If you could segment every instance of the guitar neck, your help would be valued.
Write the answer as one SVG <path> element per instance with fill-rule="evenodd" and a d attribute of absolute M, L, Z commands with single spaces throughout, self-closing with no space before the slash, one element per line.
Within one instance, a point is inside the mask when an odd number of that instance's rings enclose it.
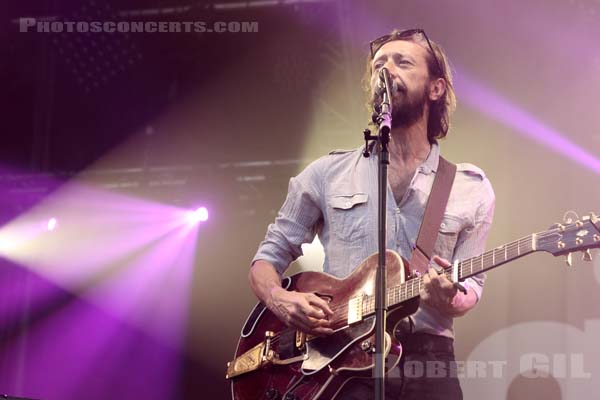
<path fill-rule="evenodd" d="M 458 280 L 462 281 L 470 277 L 507 263 L 536 251 L 535 244 L 536 238 L 536 234 L 532 234 L 527 236 L 483 253 L 483 254 L 464 260 L 454 264 L 444 271 L 449 278 L 453 277 L 454 268 L 458 268 Z M 392 307 L 412 298 L 417 297 L 424 286 L 422 277 L 418 277 L 407 281 L 399 286 L 389 287 L 387 290 L 387 302 L 388 306 Z M 375 312 L 375 295 L 365 296 L 363 304 L 363 309 L 367 315 Z"/>

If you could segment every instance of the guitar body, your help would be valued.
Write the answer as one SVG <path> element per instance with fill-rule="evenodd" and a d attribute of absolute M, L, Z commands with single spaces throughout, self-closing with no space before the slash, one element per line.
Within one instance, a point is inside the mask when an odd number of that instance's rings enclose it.
<path fill-rule="evenodd" d="M 228 365 L 226 379 L 230 379 L 233 400 L 332 400 L 350 379 L 370 379 L 373 367 L 374 325 L 374 294 L 378 255 L 374 254 L 361 263 L 348 278 L 339 279 L 323 273 L 307 272 L 288 277 L 284 282 L 285 289 L 314 293 L 328 301 L 334 313 L 330 320 L 334 334 L 322 337 L 309 337 L 286 326 L 260 303 L 254 309 L 243 328 L 234 359 Z M 450 280 L 458 282 L 536 251 L 546 251 L 555 256 L 568 255 L 568 264 L 572 251 L 584 251 L 584 260 L 591 261 L 590 249 L 600 248 L 600 217 L 592 213 L 580 220 L 566 220 L 564 224 L 555 224 L 546 231 L 535 233 L 481 254 L 453 264 L 444 272 Z M 402 350 L 392 333 L 396 323 L 417 310 L 419 303 L 419 292 L 423 283 L 422 278 L 405 279 L 409 274 L 408 263 L 392 250 L 386 250 L 388 312 L 385 355 L 388 371 L 399 362 Z"/>
<path fill-rule="evenodd" d="M 243 328 L 234 359 L 235 366 L 228 369 L 233 400 L 285 399 L 309 400 L 333 399 L 345 383 L 351 379 L 371 377 L 374 360 L 375 328 L 374 317 L 370 316 L 348 326 L 347 321 L 349 301 L 358 296 L 374 293 L 378 257 L 375 253 L 358 266 L 351 275 L 344 279 L 317 272 L 303 272 L 285 279 L 283 283 L 287 290 L 314 293 L 328 301 L 335 314 L 331 320 L 335 333 L 329 336 L 308 338 L 303 344 L 298 343 L 300 333 L 286 326 L 260 303 L 256 305 Z M 388 357 L 388 368 L 394 367 L 400 359 L 401 347 L 390 332 L 395 322 L 415 312 L 418 307 L 418 297 L 388 310 L 388 325 L 386 341 L 386 353 Z M 391 286 L 401 285 L 408 274 L 408 264 L 395 252 L 388 250 L 386 254 L 387 282 Z M 263 343 L 267 332 L 273 332 L 267 348 L 278 355 L 270 362 L 246 356 Z M 247 368 L 252 370 L 236 375 L 237 371 Z M 264 364 L 254 369 L 256 361 Z"/>

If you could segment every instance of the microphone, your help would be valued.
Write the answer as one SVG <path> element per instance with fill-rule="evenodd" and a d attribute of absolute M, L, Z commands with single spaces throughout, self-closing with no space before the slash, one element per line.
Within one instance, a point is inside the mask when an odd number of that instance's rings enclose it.
<path fill-rule="evenodd" d="M 379 81 L 378 86 L 383 88 L 380 96 L 382 100 L 380 104 L 380 111 L 377 120 L 379 127 L 380 137 L 382 137 L 386 142 L 389 141 L 389 134 L 391 130 L 392 99 L 391 99 L 393 91 L 397 90 L 397 84 L 390 78 L 387 68 L 383 67 L 379 74 Z"/>
<path fill-rule="evenodd" d="M 384 95 L 383 94 L 386 90 L 384 74 L 388 74 L 388 80 L 391 84 L 390 92 L 393 93 L 397 91 L 398 91 L 398 84 L 393 80 L 389 78 L 389 74 L 386 68 L 384 68 L 380 71 L 379 75 L 379 79 L 376 88 L 376 94 L 380 96 Z"/>

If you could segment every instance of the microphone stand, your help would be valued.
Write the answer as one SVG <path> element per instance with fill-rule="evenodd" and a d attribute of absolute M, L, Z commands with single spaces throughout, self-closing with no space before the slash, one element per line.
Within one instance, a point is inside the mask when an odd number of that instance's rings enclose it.
<path fill-rule="evenodd" d="M 379 75 L 385 86 L 382 96 L 382 101 L 380 111 L 374 120 L 378 125 L 378 135 L 372 136 L 370 130 L 366 129 L 364 135 L 366 146 L 364 156 L 369 158 L 368 142 L 375 139 L 379 144 L 378 192 L 379 196 L 378 207 L 378 267 L 376 273 L 376 287 L 375 291 L 376 299 L 375 308 L 376 328 L 374 373 L 375 383 L 375 400 L 383 400 L 385 396 L 385 332 L 387 312 L 386 283 L 386 253 L 387 243 L 386 236 L 387 190 L 389 155 L 388 145 L 390 140 L 392 107 L 391 84 L 388 70 L 383 67 Z"/>

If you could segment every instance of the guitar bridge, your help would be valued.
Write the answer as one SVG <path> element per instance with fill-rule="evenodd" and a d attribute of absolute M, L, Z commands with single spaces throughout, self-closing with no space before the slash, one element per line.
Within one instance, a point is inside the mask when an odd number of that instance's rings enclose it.
<path fill-rule="evenodd" d="M 295 343 L 296 349 L 301 350 L 303 350 L 307 339 L 307 335 L 303 332 L 299 331 L 296 331 L 295 338 Z"/>

